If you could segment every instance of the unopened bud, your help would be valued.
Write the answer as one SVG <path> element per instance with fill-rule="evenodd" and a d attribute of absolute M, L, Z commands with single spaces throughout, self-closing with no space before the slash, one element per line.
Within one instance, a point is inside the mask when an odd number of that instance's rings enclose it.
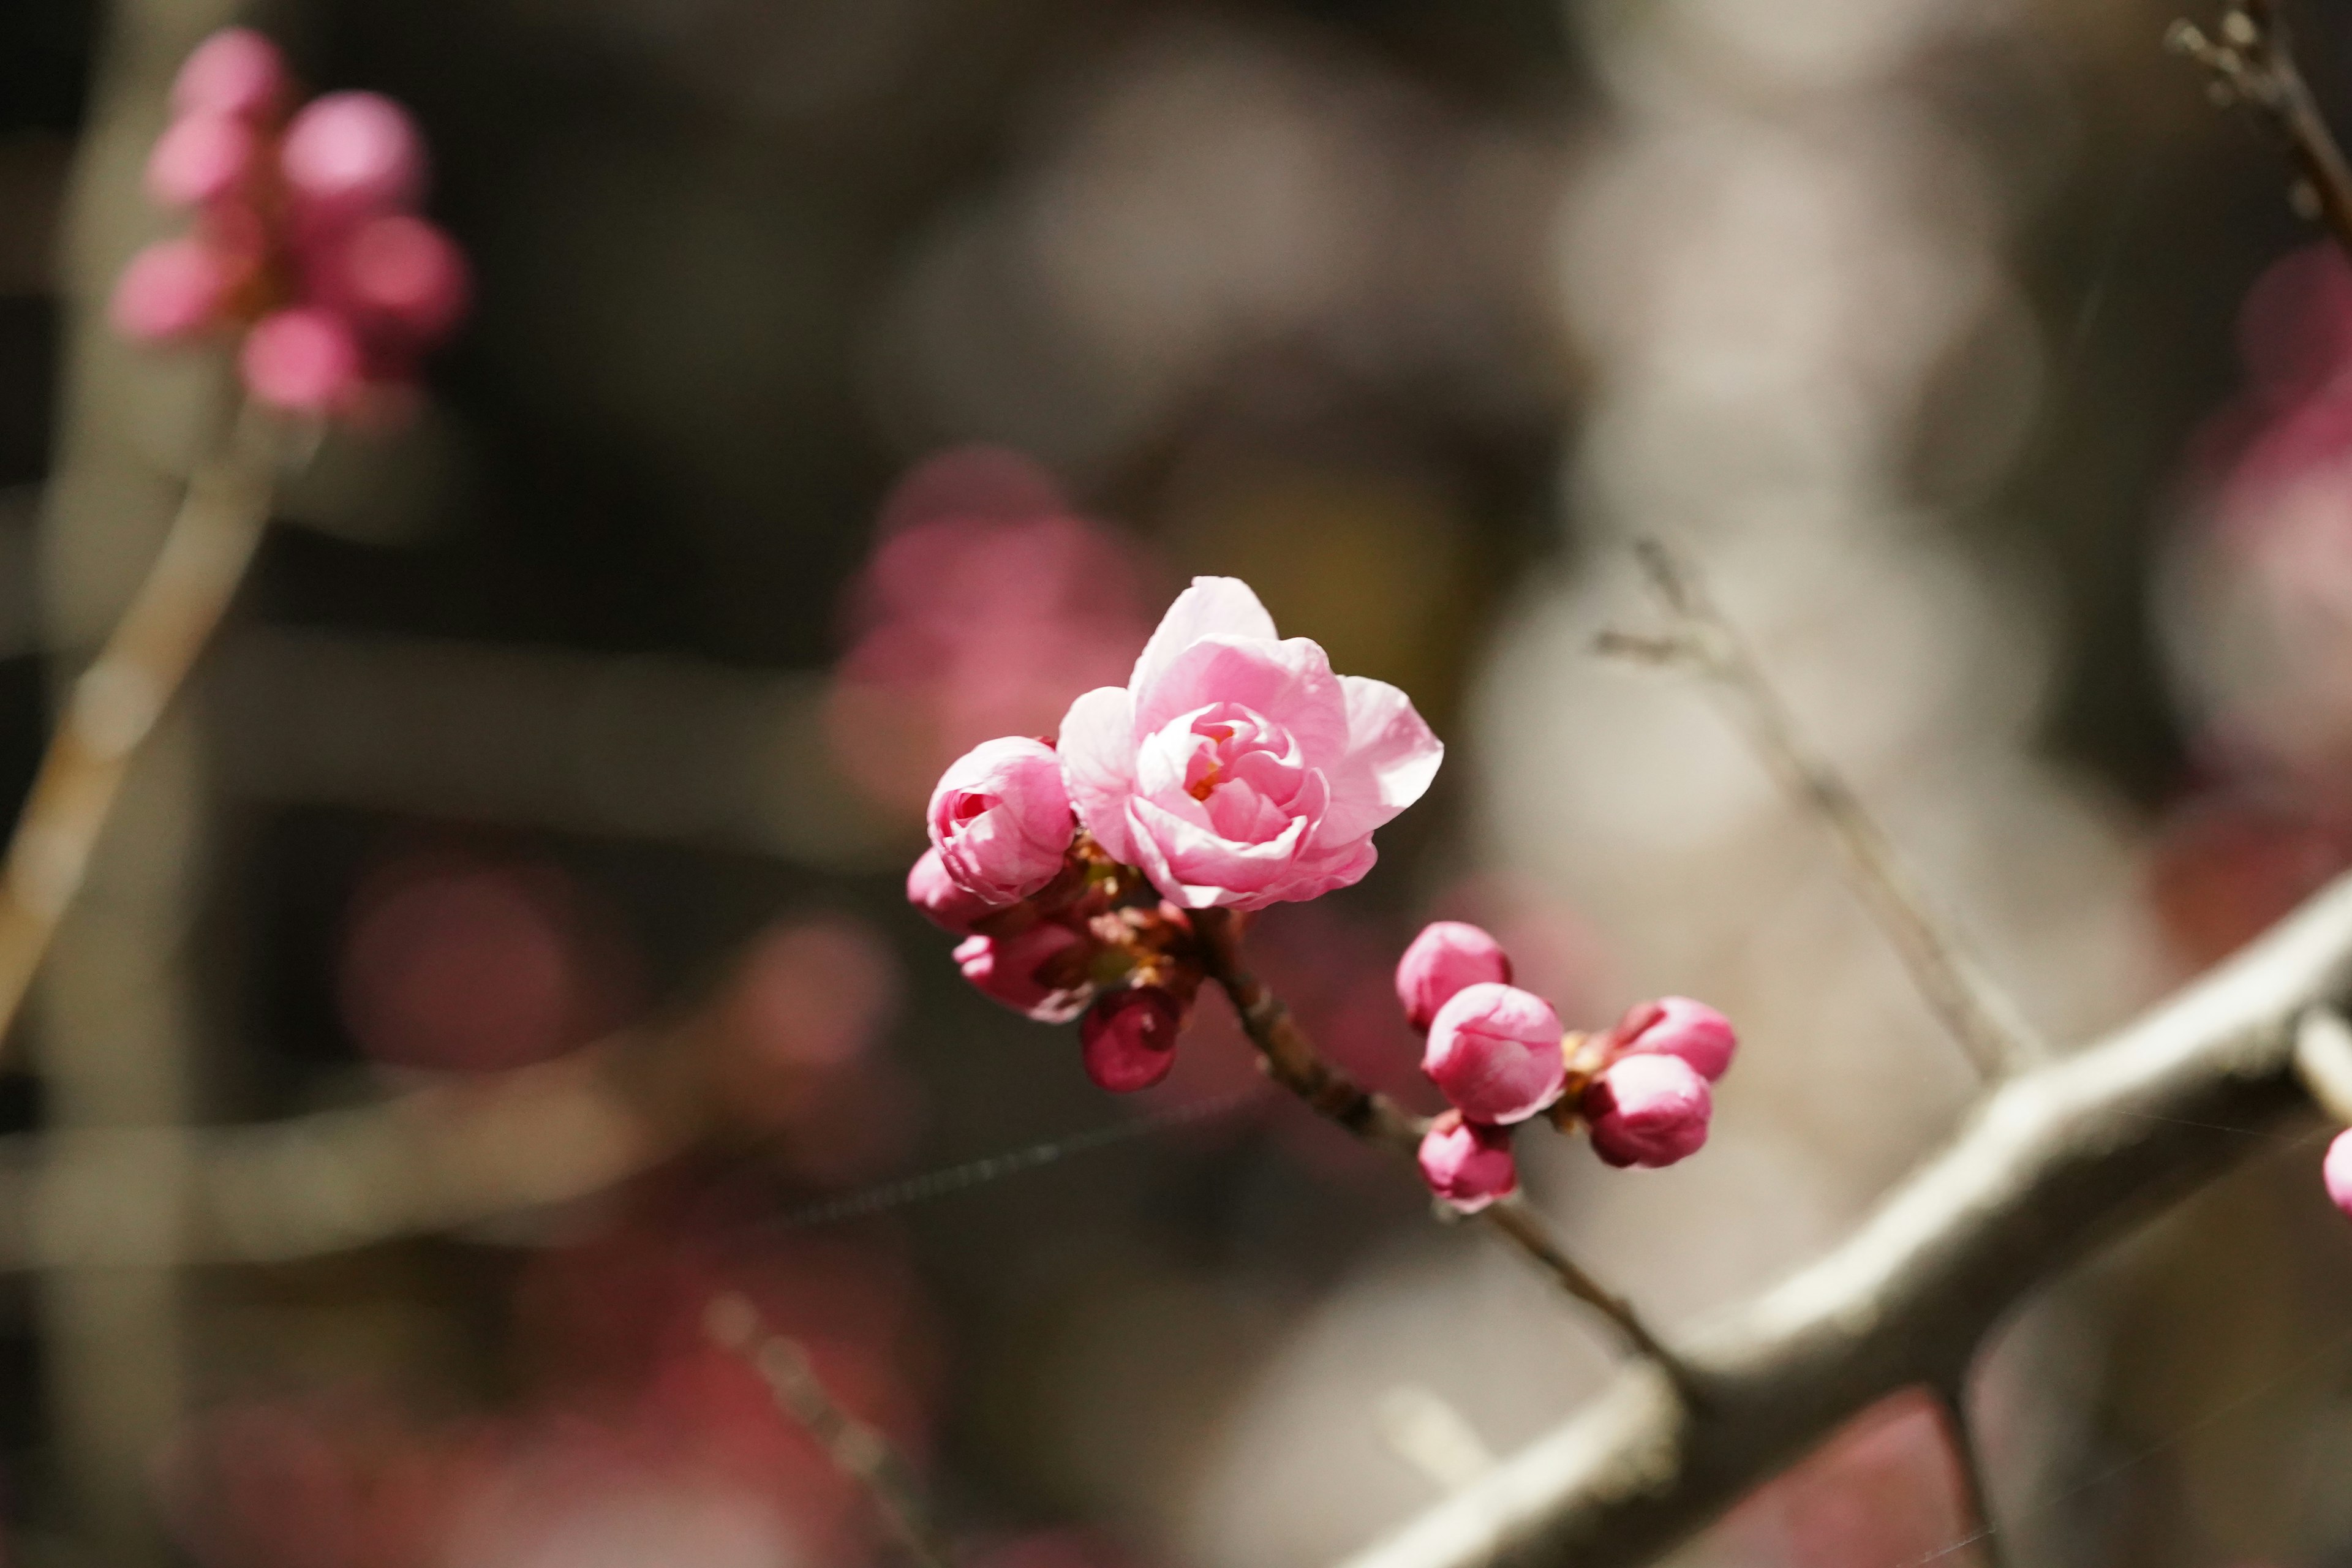
<path fill-rule="evenodd" d="M 1719 1079 L 1730 1065 L 1738 1043 L 1735 1029 L 1723 1015 L 1704 1004 L 1685 997 L 1670 996 L 1634 1005 L 1612 1030 L 1615 1055 L 1650 1054 L 1677 1056 L 1710 1082 Z"/>
<path fill-rule="evenodd" d="M 1624 1057 L 1604 1069 L 1585 1090 L 1580 1106 L 1597 1155 L 1612 1166 L 1664 1167 L 1676 1163 L 1701 1149 L 1706 1139 L 1713 1103 L 1707 1080 L 1679 1056 L 1645 1054 Z"/>
<path fill-rule="evenodd" d="M 1425 1031 L 1441 1007 L 1465 986 L 1483 982 L 1507 984 L 1512 978 L 1512 964 L 1498 942 L 1480 927 L 1464 922 L 1446 921 L 1429 923 L 1402 954 L 1395 973 L 1395 989 L 1412 1028 Z"/>
<path fill-rule="evenodd" d="M 383 96 L 361 90 L 325 94 L 303 108 L 289 123 L 280 151 L 280 165 L 290 195 L 306 216 L 350 218 L 405 205 L 420 195 L 425 179 L 425 155 L 421 138 L 405 109 Z"/>
<path fill-rule="evenodd" d="M 1507 1130 L 1465 1120 L 1459 1111 L 1446 1111 L 1433 1121 L 1421 1142 L 1416 1159 L 1433 1193 L 1465 1214 L 1477 1211 L 1517 1188 L 1516 1164 Z"/>
<path fill-rule="evenodd" d="M 1121 990 L 1095 1003 L 1081 1023 L 1082 1060 L 1088 1077 L 1099 1087 L 1113 1093 L 1133 1092 L 1159 1083 L 1173 1067 L 1175 1045 L 1183 1023 L 1184 1008 L 1174 994 L 1154 985 Z"/>
<path fill-rule="evenodd" d="M 953 956 L 965 978 L 989 997 L 1041 1022 L 1066 1022 L 1082 1010 L 1087 998 L 1082 973 L 1088 939 L 1067 925 L 1049 920 L 1010 936 L 973 935 L 956 947 Z"/>
<path fill-rule="evenodd" d="M 2347 1215 L 2352 1217 L 2352 1129 L 2336 1135 L 2328 1147 L 2323 1162 L 2323 1177 L 2326 1189 L 2332 1202 Z"/>
<path fill-rule="evenodd" d="M 1500 983 L 1482 982 L 1459 990 L 1440 1008 L 1432 1022 L 1423 1068 L 1454 1106 L 1473 1121 L 1507 1125 L 1529 1117 L 1559 1097 L 1565 1078 L 1561 1025 L 1549 1004 L 1529 992 Z"/>
<path fill-rule="evenodd" d="M 1052 748 L 1034 739 L 1010 737 L 983 742 L 949 766 L 930 796 L 926 825 L 948 874 L 967 891 L 999 904 L 1011 904 L 1037 892 L 1060 873 L 1076 828 L 1058 759 Z"/>
<path fill-rule="evenodd" d="M 996 906 L 964 890 L 947 874 L 937 848 L 926 850 L 910 869 L 906 883 L 908 901 L 927 918 L 945 931 L 960 935 L 971 934 L 976 922 L 996 910 Z"/>

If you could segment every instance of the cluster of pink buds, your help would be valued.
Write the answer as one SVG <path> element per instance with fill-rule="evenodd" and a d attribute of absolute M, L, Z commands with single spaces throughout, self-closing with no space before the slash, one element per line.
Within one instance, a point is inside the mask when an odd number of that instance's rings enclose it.
<path fill-rule="evenodd" d="M 1420 1151 L 1421 1168 L 1433 1193 L 1462 1212 L 1473 1212 L 1517 1190 L 1510 1130 L 1542 1114 L 1565 1131 L 1582 1122 L 1600 1158 L 1614 1166 L 1664 1167 L 1695 1153 L 1705 1143 L 1712 1110 L 1711 1085 L 1727 1068 L 1736 1047 L 1736 1033 L 1721 1013 L 1687 998 L 1671 997 L 1635 1005 L 1615 1026 L 1596 1035 L 1565 1032 L 1550 1003 L 1512 984 L 1512 966 L 1500 943 L 1478 926 L 1444 921 L 1426 927 L 1399 960 L 1395 988 L 1410 1025 L 1427 1035 L 1423 1068 L 1452 1106 L 1432 1124 Z"/>
<path fill-rule="evenodd" d="M 1162 1079 L 1203 975 L 1192 912 L 1307 900 L 1360 879 L 1375 861 L 1372 833 L 1420 797 L 1436 771 L 1444 751 L 1402 691 L 1377 680 L 1334 675 L 1322 647 L 1305 638 L 1279 638 L 1265 608 L 1238 579 L 1202 577 L 1176 599 L 1137 659 L 1128 686 L 1096 688 L 1072 703 L 1055 742 L 1015 736 L 984 742 L 949 766 L 929 802 L 930 847 L 908 874 L 908 897 L 929 920 L 966 939 L 954 952 L 964 975 L 986 994 L 1036 1019 L 1058 1022 L 1081 1016 L 1084 1066 L 1097 1084 L 1118 1092 L 1143 1089 Z"/>
<path fill-rule="evenodd" d="M 263 405 L 299 415 L 381 416 L 400 406 L 420 357 L 449 331 L 464 310 L 469 289 L 465 259 L 448 236 L 415 212 L 426 179 L 423 141 L 406 111 L 386 97 L 362 91 L 330 92 L 289 112 L 293 93 L 282 55 L 266 37 L 246 28 L 214 33 L 184 62 L 172 88 L 173 121 L 156 142 L 146 168 L 146 188 L 159 204 L 194 215 L 191 232 L 146 247 L 128 266 L 112 298 L 111 321 L 128 339 L 152 344 L 243 333 L 237 365 L 247 392 Z"/>

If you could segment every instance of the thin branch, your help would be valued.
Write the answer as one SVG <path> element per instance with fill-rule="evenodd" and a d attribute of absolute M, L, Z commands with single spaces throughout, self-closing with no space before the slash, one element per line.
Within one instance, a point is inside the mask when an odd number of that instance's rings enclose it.
<path fill-rule="evenodd" d="M 1680 1347 L 1708 1394 L 1699 1406 L 1646 1366 L 1633 1366 L 1562 1426 L 1347 1563 L 1349 1568 L 1520 1568 L 1572 1562 L 1580 1568 L 1633 1568 L 1672 1547 L 1882 1397 L 1909 1386 L 1949 1387 L 1990 1330 L 2029 1291 L 2083 1260 L 2133 1225 L 2225 1173 L 2263 1141 L 2241 1135 L 2309 1111 L 2294 1068 L 2301 1021 L 2313 1006 L 2341 1007 L 2352 994 L 2352 876 L 2332 884 L 2256 943 L 2124 1029 L 2063 1058 L 2018 1075 L 1990 1092 L 1948 1146 L 1890 1194 L 1849 1240 L 1787 1281 L 1705 1326 Z"/>
<path fill-rule="evenodd" d="M 2242 102 L 2265 118 L 2282 138 L 2301 181 L 2297 203 L 2309 205 L 2308 216 L 2324 219 L 2338 244 L 2352 256 L 2352 170 L 2300 72 L 2290 33 L 2274 0 L 2242 0 L 2222 14 L 2216 40 L 2185 19 L 2176 21 L 2168 33 L 2167 47 L 2197 61 L 2208 70 L 2214 99 L 2222 106 Z"/>
<path fill-rule="evenodd" d="M 89 858 L 114 803 L 132 754 L 167 708 L 241 584 L 267 522 L 274 470 L 283 432 L 268 416 L 248 405 L 241 413 L 221 454 L 195 473 L 152 567 L 98 657 L 79 678 L 17 822 L 0 878 L 0 1037 L 17 1013 L 63 914 L 81 885 Z"/>
<path fill-rule="evenodd" d="M 2324 1113 L 2338 1124 L 2352 1125 L 2352 1026 L 2339 1011 L 2325 1006 L 2309 1009 L 2297 1024 L 2294 1065 L 2302 1084 Z"/>
<path fill-rule="evenodd" d="M 1599 646 L 1605 652 L 1693 665 L 1710 677 L 1727 709 L 1764 765 L 1792 800 L 1827 826 L 1844 852 L 1853 884 L 1890 940 L 1927 1003 L 1985 1077 L 1997 1078 L 2046 1055 L 2040 1038 L 1927 898 L 1886 833 L 1838 770 L 1808 742 L 1780 695 L 1715 602 L 1696 565 L 1655 539 L 1643 539 L 1635 548 L 1657 595 L 1680 623 L 1680 636 L 1670 642 L 1607 633 Z M 1660 649 L 1679 648 L 1679 658 L 1668 658 Z"/>
<path fill-rule="evenodd" d="M 804 1349 L 796 1340 L 766 1331 L 752 1302 L 739 1294 L 725 1294 L 710 1302 L 705 1326 L 713 1342 L 747 1360 L 766 1382 L 780 1411 L 801 1426 L 821 1446 L 843 1473 L 861 1486 L 907 1552 L 925 1568 L 950 1568 L 954 1556 L 928 1517 L 915 1471 L 879 1432 L 840 1407 L 815 1372 Z"/>
<path fill-rule="evenodd" d="M 1979 1433 L 1969 1410 L 1962 1379 L 1956 1378 L 1934 1392 L 1951 1452 L 1969 1534 L 1965 1543 L 1975 1547 L 1983 1568 L 2005 1568 L 2008 1556 L 2005 1541 L 1993 1516 Z"/>
<path fill-rule="evenodd" d="M 1225 990 L 1269 1077 L 1328 1119 L 1366 1142 L 1412 1160 L 1429 1123 L 1385 1097 L 1366 1089 L 1318 1053 L 1284 1005 L 1242 960 L 1240 918 L 1231 910 L 1208 910 L 1192 916 L 1208 973 Z M 1696 1388 L 1683 1362 L 1660 1341 L 1628 1301 L 1601 1286 L 1570 1257 L 1530 1206 L 1516 1196 L 1489 1205 L 1475 1217 L 1508 1241 L 1570 1296 L 1602 1313 L 1634 1351 L 1658 1363 L 1678 1385 Z"/>

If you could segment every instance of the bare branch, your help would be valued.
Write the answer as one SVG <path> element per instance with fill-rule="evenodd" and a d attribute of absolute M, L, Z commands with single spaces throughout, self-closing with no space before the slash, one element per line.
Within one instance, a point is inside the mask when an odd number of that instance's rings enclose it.
<path fill-rule="evenodd" d="M 1895 1191 L 1843 1246 L 1755 1300 L 1722 1315 L 1683 1345 L 1698 1397 L 1693 1400 L 1651 1366 L 1633 1365 L 1562 1426 L 1349 1563 L 1348 1568 L 1500 1568 L 1574 1563 L 1578 1568 L 1632 1568 L 1682 1540 L 1873 1403 L 1906 1386 L 1952 1387 L 1990 1329 L 2026 1294 L 2162 1206 L 2225 1172 L 2258 1141 L 2215 1131 L 2262 1129 L 2306 1107 L 2294 1068 L 2300 1021 L 2313 1006 L 2340 1007 L 2352 991 L 2352 876 L 2338 880 L 2242 953 L 2129 1026 L 2074 1055 L 2015 1076 L 1990 1093 L 1945 1149 Z"/>
<path fill-rule="evenodd" d="M 745 1358 L 766 1382 L 779 1409 L 810 1434 L 845 1474 L 862 1486 L 908 1553 L 926 1568 L 950 1568 L 954 1557 L 929 1521 L 914 1471 L 877 1430 L 855 1417 L 835 1402 L 798 1341 L 765 1331 L 752 1302 L 739 1294 L 715 1298 L 706 1317 L 706 1330 L 716 1343 Z"/>
<path fill-rule="evenodd" d="M 1929 1006 L 1986 1078 L 1997 1077 L 2046 1054 L 2038 1037 L 1925 894 L 1885 832 L 1838 770 L 1808 742 L 1777 690 L 1708 592 L 1696 566 L 1658 540 L 1639 541 L 1636 552 L 1660 598 L 1681 624 L 1682 659 L 1706 672 L 1755 753 L 1796 804 L 1825 824 L 1844 851 L 1852 881 L 1895 949 Z M 1620 634 L 1603 640 L 1602 651 L 1622 652 L 1637 640 Z"/>
<path fill-rule="evenodd" d="M 2289 32 L 2273 0 L 2242 0 L 2222 14 L 2216 40 L 2185 19 L 2176 21 L 2167 34 L 2168 47 L 2202 65 L 2210 74 L 2211 93 L 2220 106 L 2244 103 L 2266 119 L 2284 140 L 2299 178 L 2295 197 L 2308 216 L 2324 219 L 2339 245 L 2352 256 L 2352 171 L 2300 72 Z"/>
<path fill-rule="evenodd" d="M 1280 1001 L 1242 961 L 1240 919 L 1230 910 L 1197 910 L 1192 917 L 1207 972 L 1227 993 L 1269 1076 L 1321 1114 L 1362 1140 L 1413 1160 L 1428 1124 L 1425 1120 L 1364 1087 L 1318 1052 Z M 1534 1210 L 1515 1195 L 1482 1209 L 1475 1218 L 1509 1242 L 1570 1295 L 1603 1314 L 1633 1350 L 1665 1369 L 1675 1383 L 1686 1384 L 1682 1361 L 1656 1337 L 1628 1301 L 1601 1286 L 1570 1258 Z"/>

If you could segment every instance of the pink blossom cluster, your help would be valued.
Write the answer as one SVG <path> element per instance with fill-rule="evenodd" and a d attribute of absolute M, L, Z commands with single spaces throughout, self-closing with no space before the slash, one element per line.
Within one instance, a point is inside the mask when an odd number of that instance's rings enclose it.
<path fill-rule="evenodd" d="M 111 321 L 128 339 L 147 344 L 242 334 L 237 364 L 247 391 L 259 403 L 290 414 L 384 416 L 413 390 L 417 361 L 454 326 L 468 300 L 467 267 L 455 242 L 415 210 L 426 181 L 424 142 L 407 112 L 390 99 L 365 91 L 330 92 L 297 108 L 284 58 L 266 37 L 245 27 L 214 33 L 184 61 L 172 89 L 173 119 L 152 150 L 144 180 L 157 203 L 194 215 L 190 232 L 147 247 L 130 262 L 112 296 Z"/>
<path fill-rule="evenodd" d="M 1249 910 L 1316 897 L 1360 879 L 1376 859 L 1371 835 L 1426 791 L 1444 750 L 1401 690 L 1379 681 L 1334 674 L 1323 648 L 1307 638 L 1282 639 L 1255 595 L 1235 578 L 1202 577 L 1175 600 L 1136 662 L 1128 684 L 1087 691 L 1069 707 L 1057 742 L 1015 736 L 983 742 L 947 768 L 928 805 L 929 850 L 908 875 L 908 900 L 937 923 L 967 938 L 955 952 L 964 975 L 985 994 L 1037 1019 L 1061 1022 L 1083 1014 L 1082 1055 L 1089 1075 L 1111 1090 L 1141 1089 L 1164 1077 L 1202 977 L 1190 915 L 1208 908 Z"/>
<path fill-rule="evenodd" d="M 1512 1129 L 1546 1112 L 1564 1130 L 1581 1120 L 1601 1159 L 1614 1166 L 1664 1167 L 1695 1153 L 1706 1142 L 1712 1110 L 1711 1085 L 1727 1068 L 1737 1046 L 1735 1031 L 1720 1012 L 1684 997 L 1638 1003 L 1613 1027 L 1594 1037 L 1565 1032 L 1550 1003 L 1512 984 L 1512 964 L 1499 942 L 1479 927 L 1450 920 L 1427 926 L 1400 958 L 1394 984 L 1409 1024 L 1427 1036 L 1423 1068 L 1451 1104 L 1423 1137 L 1418 1162 L 1433 1193 L 1461 1212 L 1474 1212 L 1517 1189 Z"/>

